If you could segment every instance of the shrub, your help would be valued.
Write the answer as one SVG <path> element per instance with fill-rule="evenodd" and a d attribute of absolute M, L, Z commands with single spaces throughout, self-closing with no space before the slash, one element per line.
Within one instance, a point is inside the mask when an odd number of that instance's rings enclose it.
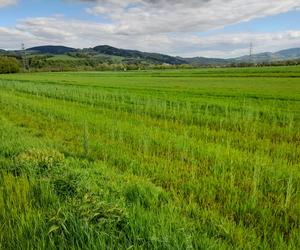
<path fill-rule="evenodd" d="M 11 73 L 16 73 L 20 71 L 20 65 L 16 58 L 8 57 L 0 57 L 0 74 Z"/>

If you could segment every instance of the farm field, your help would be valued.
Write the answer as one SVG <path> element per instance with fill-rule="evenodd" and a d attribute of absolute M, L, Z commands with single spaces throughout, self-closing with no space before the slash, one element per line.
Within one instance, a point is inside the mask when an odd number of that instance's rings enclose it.
<path fill-rule="evenodd" d="M 38 73 L 0 75 L 0 249 L 238 249 L 300 249 L 300 67 L 271 67 L 267 68 L 179 70 L 159 71 Z"/>

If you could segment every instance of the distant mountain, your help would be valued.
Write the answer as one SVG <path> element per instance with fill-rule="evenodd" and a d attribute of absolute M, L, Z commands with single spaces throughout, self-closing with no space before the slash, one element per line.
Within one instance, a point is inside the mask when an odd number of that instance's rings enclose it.
<path fill-rule="evenodd" d="M 207 65 L 205 66 L 214 65 L 224 65 L 232 63 L 232 61 L 231 60 L 216 58 L 197 57 L 196 57 L 192 57 L 194 58 L 181 58 L 184 60 L 189 64 L 196 66 Z"/>
<path fill-rule="evenodd" d="M 274 53 L 268 52 L 256 54 L 252 55 L 250 59 L 250 56 L 244 56 L 236 58 L 228 59 L 231 60 L 232 60 L 236 62 L 248 62 L 250 61 L 258 63 L 267 62 L 282 61 L 286 60 L 290 60 L 299 59 L 300 57 L 300 48 L 291 48 L 293 49 L 288 49 L 279 51 Z"/>
<path fill-rule="evenodd" d="M 41 46 L 33 47 L 26 50 L 28 51 L 35 52 L 45 54 L 56 54 L 54 55 L 64 54 L 77 51 L 76 50 L 76 49 L 70 47 L 62 46 L 58 46 L 49 45 L 45 46 Z"/>
<path fill-rule="evenodd" d="M 174 57 L 162 54 L 155 53 L 151 53 L 143 52 L 135 50 L 128 50 L 115 48 L 107 45 L 103 45 L 92 48 L 99 53 L 112 56 L 118 56 L 128 58 L 142 59 L 156 63 L 181 64 L 188 64 L 196 66 L 207 66 L 228 65 L 232 63 L 245 63 L 252 62 L 256 63 L 269 62 L 289 60 L 300 59 L 300 48 L 287 49 L 273 53 L 269 52 L 261 53 L 252 55 L 252 57 L 248 56 L 242 56 L 242 57 L 226 59 L 216 58 L 196 57 L 190 58 Z"/>
<path fill-rule="evenodd" d="M 106 45 L 100 45 L 102 46 L 97 46 L 93 48 L 93 50 L 105 55 L 118 56 L 128 58 L 140 59 L 154 62 L 159 63 L 164 63 L 176 65 L 177 64 L 185 64 L 186 62 L 185 60 L 170 56 L 162 54 L 157 53 L 153 53 L 143 52 L 135 50 L 131 50 L 121 49 Z"/>
<path fill-rule="evenodd" d="M 135 64 L 143 63 L 150 64 L 167 64 L 176 65 L 187 64 L 195 66 L 220 66 L 229 65 L 233 63 L 264 63 L 300 59 L 300 48 L 295 48 L 283 50 L 274 53 L 268 52 L 255 54 L 250 57 L 249 55 L 240 57 L 227 59 L 199 57 L 188 58 L 176 57 L 158 53 L 152 53 L 135 50 L 123 49 L 117 48 L 107 45 L 101 45 L 93 48 L 77 49 L 71 47 L 47 45 L 48 46 L 38 46 L 27 49 L 27 53 L 30 54 L 46 55 L 52 57 L 55 61 L 58 57 L 62 60 L 69 60 L 80 59 L 100 62 L 102 63 L 107 62 L 112 63 Z M 21 57 L 23 51 L 8 51 L 0 50 L 0 55 L 8 55 L 17 57 Z M 67 56 L 60 56 L 65 55 Z"/>
<path fill-rule="evenodd" d="M 277 57 L 283 59 L 296 59 L 300 58 L 300 48 L 294 48 L 290 49 L 282 50 L 281 51 L 274 53 L 275 57 Z"/>

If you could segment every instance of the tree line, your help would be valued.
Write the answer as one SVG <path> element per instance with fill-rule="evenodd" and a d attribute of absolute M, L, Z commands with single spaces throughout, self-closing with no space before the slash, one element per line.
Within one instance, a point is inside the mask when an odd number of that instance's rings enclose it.
<path fill-rule="evenodd" d="M 224 65 L 217 65 L 213 64 L 209 65 L 197 65 L 183 64 L 179 65 L 163 64 L 157 64 L 130 59 L 117 62 L 105 59 L 100 59 L 81 58 L 77 60 L 48 60 L 52 57 L 48 55 L 43 55 L 39 56 L 28 57 L 28 66 L 31 72 L 45 72 L 76 71 L 122 71 L 137 70 L 160 69 L 182 69 L 205 68 L 212 68 L 216 67 L 220 68 L 231 67 L 254 67 L 277 66 L 300 65 L 300 59 L 294 60 L 267 62 L 256 63 L 236 62 Z M 16 73 L 24 70 L 22 66 L 22 57 L 0 56 L 0 74 L 12 73 Z"/>

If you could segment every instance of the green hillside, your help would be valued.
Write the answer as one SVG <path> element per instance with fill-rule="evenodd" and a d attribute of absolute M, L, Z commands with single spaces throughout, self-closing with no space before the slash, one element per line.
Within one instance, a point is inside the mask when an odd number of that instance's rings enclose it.
<path fill-rule="evenodd" d="M 228 59 L 197 57 L 189 58 L 175 57 L 157 53 L 151 53 L 134 50 L 121 49 L 106 45 L 97 46 L 93 48 L 78 49 L 62 46 L 47 46 L 40 46 L 31 48 L 24 51 L 0 51 L 0 55 L 14 57 L 23 65 L 25 59 L 28 70 L 35 71 L 69 71 L 118 70 L 129 70 L 185 68 L 210 67 L 237 67 L 287 65 L 300 65 L 300 50 L 295 48 L 281 51 L 274 53 L 265 53 L 255 54 L 250 57 L 246 56 Z"/>

